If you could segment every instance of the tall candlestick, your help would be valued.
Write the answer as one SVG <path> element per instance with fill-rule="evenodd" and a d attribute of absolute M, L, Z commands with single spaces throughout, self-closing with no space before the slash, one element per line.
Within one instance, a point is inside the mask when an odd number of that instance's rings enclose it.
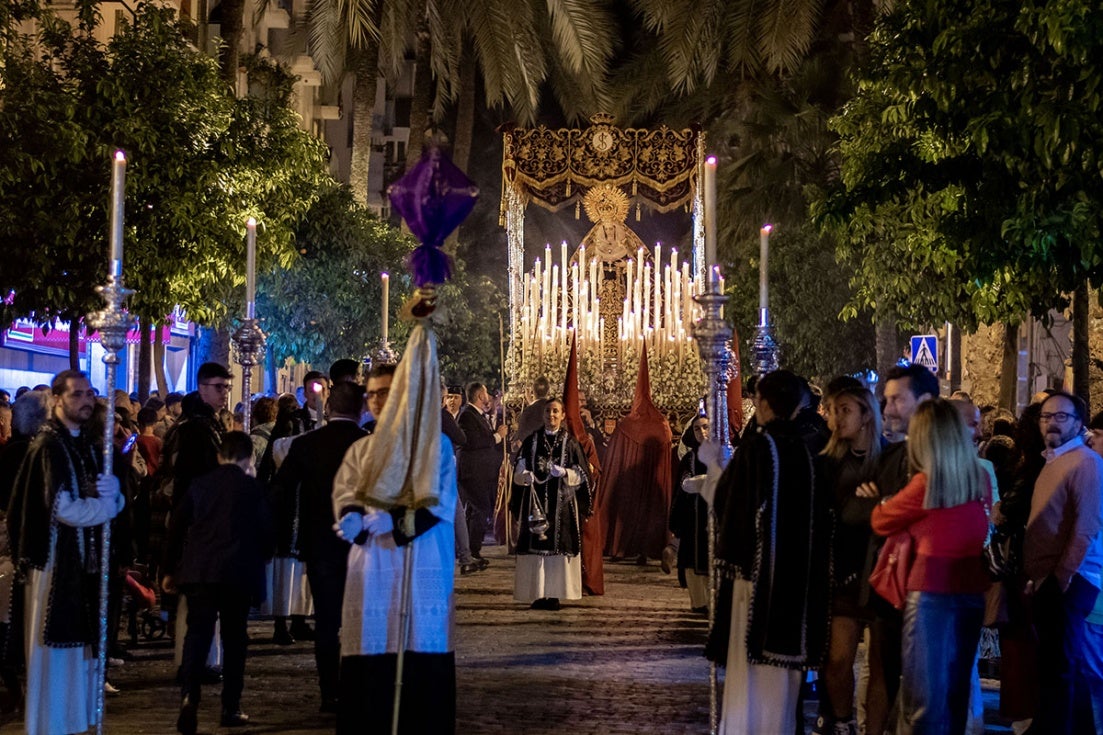
<path fill-rule="evenodd" d="M 657 243 L 655 247 L 654 278 L 654 287 L 653 326 L 657 328 L 660 324 L 662 315 L 661 306 L 661 288 L 662 254 L 661 243 Z"/>
<path fill-rule="evenodd" d="M 717 221 L 716 202 L 717 198 L 716 187 L 717 160 L 715 156 L 708 156 L 705 162 L 704 171 L 705 259 L 706 272 L 711 274 L 713 265 L 715 265 L 717 256 Z"/>
<path fill-rule="evenodd" d="M 389 274 L 385 272 L 381 274 L 382 288 L 382 300 L 381 327 L 382 339 L 384 342 L 388 341 L 389 333 Z"/>
<path fill-rule="evenodd" d="M 760 230 L 760 271 L 759 275 L 760 289 L 760 309 L 768 309 L 768 267 L 769 245 L 769 238 L 772 231 L 772 225 L 766 224 Z"/>
<path fill-rule="evenodd" d="M 117 280 L 122 276 L 123 246 L 124 206 L 126 157 L 123 151 L 119 150 L 115 154 L 112 167 L 110 227 L 110 275 Z"/>
<path fill-rule="evenodd" d="M 256 286 L 255 282 L 256 260 L 256 219 L 250 216 L 247 220 L 247 232 L 246 295 L 246 319 L 255 319 L 255 292 Z"/>

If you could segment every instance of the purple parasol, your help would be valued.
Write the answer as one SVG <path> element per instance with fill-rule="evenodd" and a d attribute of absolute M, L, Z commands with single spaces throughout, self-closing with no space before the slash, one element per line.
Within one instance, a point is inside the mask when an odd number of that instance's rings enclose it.
<path fill-rule="evenodd" d="M 410 253 L 409 264 L 416 287 L 442 283 L 451 276 L 451 260 L 441 248 L 445 239 L 470 213 L 478 195 L 478 187 L 436 146 L 430 146 L 417 164 L 389 188 L 388 194 L 393 207 L 406 222 L 411 232 L 423 244 Z"/>

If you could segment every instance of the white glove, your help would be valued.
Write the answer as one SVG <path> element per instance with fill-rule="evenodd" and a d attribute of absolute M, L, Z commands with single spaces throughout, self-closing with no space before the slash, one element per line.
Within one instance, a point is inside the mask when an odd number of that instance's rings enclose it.
<path fill-rule="evenodd" d="M 119 495 L 120 487 L 118 479 L 112 474 L 100 474 L 96 480 L 96 487 L 98 495 L 101 499 L 112 500 Z"/>
<path fill-rule="evenodd" d="M 707 475 L 703 474 L 701 475 L 686 477 L 683 481 L 682 486 L 682 490 L 688 494 L 700 494 L 707 480 Z"/>
<path fill-rule="evenodd" d="M 697 459 L 708 467 L 720 467 L 720 462 L 721 448 L 719 443 L 709 439 L 701 443 L 697 453 Z"/>
<path fill-rule="evenodd" d="M 531 486 L 534 482 L 535 479 L 533 473 L 527 470 L 523 470 L 515 475 L 515 482 L 524 486 Z"/>
<path fill-rule="evenodd" d="M 352 544 L 356 538 L 364 529 L 364 516 L 358 512 L 349 512 L 342 516 L 336 525 L 335 523 L 334 529 L 339 537 Z"/>
<path fill-rule="evenodd" d="M 386 511 L 377 510 L 368 514 L 363 517 L 363 524 L 370 534 L 375 535 L 380 535 L 392 532 L 394 527 L 392 515 Z"/>
<path fill-rule="evenodd" d="M 565 476 L 567 472 L 566 468 L 552 463 L 549 466 L 549 474 L 553 477 L 560 478 Z"/>

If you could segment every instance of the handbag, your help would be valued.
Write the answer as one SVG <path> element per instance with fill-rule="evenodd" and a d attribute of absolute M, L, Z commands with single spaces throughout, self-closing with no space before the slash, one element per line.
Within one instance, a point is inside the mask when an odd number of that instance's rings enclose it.
<path fill-rule="evenodd" d="M 914 558 L 914 540 L 910 532 L 905 530 L 888 537 L 880 552 L 877 562 L 869 578 L 870 588 L 900 611 L 904 608 L 907 595 L 907 580 Z"/>
<path fill-rule="evenodd" d="M 1022 547 L 1022 535 L 1021 530 L 1006 531 L 999 528 L 993 528 L 988 544 L 984 548 L 983 552 L 985 563 L 991 577 L 995 581 L 1008 581 L 1018 574 L 1020 567 L 1019 551 Z"/>

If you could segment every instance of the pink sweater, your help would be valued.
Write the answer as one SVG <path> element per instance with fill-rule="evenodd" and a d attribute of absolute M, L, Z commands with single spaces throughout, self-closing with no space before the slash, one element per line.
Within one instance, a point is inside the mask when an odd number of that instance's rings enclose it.
<path fill-rule="evenodd" d="M 949 508 L 923 509 L 923 502 L 926 490 L 926 475 L 918 472 L 901 491 L 873 509 L 871 521 L 874 532 L 885 537 L 907 529 L 915 539 L 916 556 L 908 576 L 907 590 L 915 591 L 955 594 L 982 593 L 988 589 L 990 581 L 981 556 L 988 529 L 988 522 L 982 501 L 972 501 Z"/>
<path fill-rule="evenodd" d="M 1079 571 L 1098 578 L 1101 561 L 1097 556 L 1099 544 L 1093 544 L 1102 527 L 1100 494 L 1103 490 L 1103 459 L 1085 446 L 1079 446 L 1054 458 L 1045 465 L 1035 484 L 1024 542 L 1024 569 L 1029 579 L 1039 584 L 1052 573 L 1063 589 L 1067 589 L 1073 575 Z M 1089 555 L 1089 549 L 1094 549 L 1095 553 Z"/>

